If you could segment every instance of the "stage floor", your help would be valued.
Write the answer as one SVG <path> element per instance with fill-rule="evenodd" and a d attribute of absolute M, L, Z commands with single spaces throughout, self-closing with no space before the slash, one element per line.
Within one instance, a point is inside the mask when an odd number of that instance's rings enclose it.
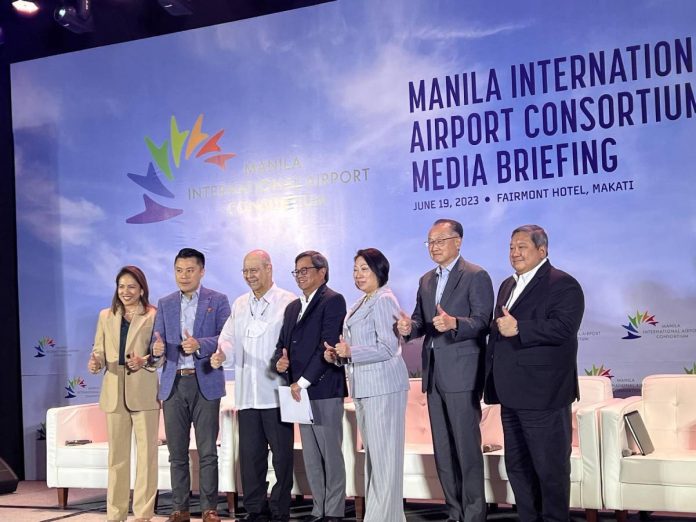
<path fill-rule="evenodd" d="M 0 522 L 52 522 L 56 521 L 75 522 L 103 522 L 106 518 L 105 489 L 70 489 L 68 508 L 64 510 L 59 509 L 56 490 L 47 488 L 45 482 L 37 481 L 22 481 L 15 493 L 0 495 Z M 446 520 L 446 512 L 443 504 L 418 502 L 407 502 L 406 518 L 408 522 L 432 522 Z M 649 520 L 655 522 L 696 522 L 696 514 L 682 515 L 662 513 L 653 513 Z M 506 505 L 488 516 L 488 521 L 501 521 L 510 522 L 518 520 L 515 513 Z M 170 511 L 170 494 L 164 493 L 159 497 L 158 514 L 152 522 L 164 522 Z M 293 504 L 291 516 L 292 520 L 300 520 L 311 512 L 311 499 Z M 220 496 L 219 513 L 224 520 L 244 520 L 243 502 L 240 502 L 240 512 L 235 519 L 229 516 L 225 498 Z M 355 521 L 353 501 L 349 500 L 347 504 L 346 521 Z M 194 520 L 200 520 L 200 512 L 196 496 L 191 505 Z M 601 522 L 611 522 L 615 520 L 613 512 L 600 513 Z M 573 512 L 572 522 L 580 522 L 586 519 L 583 512 Z M 638 513 L 631 513 L 629 518 L 631 522 L 640 520 Z"/>

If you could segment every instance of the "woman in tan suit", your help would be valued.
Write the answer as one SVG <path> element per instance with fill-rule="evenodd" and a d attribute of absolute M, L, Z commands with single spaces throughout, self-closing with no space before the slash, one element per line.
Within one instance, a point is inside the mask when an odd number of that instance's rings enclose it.
<path fill-rule="evenodd" d="M 100 398 L 100 407 L 106 414 L 109 441 L 107 507 L 107 520 L 112 521 L 123 521 L 127 520 L 130 489 L 130 460 L 132 431 L 136 441 L 136 474 L 133 498 L 133 509 L 137 522 L 148 522 L 154 515 L 154 507 L 157 488 L 157 440 L 159 421 L 159 404 L 157 400 L 158 383 L 157 376 L 153 369 L 146 366 L 156 309 L 149 304 L 147 281 L 142 271 L 137 266 L 124 266 L 116 276 L 116 286 L 111 307 L 100 311 L 93 348 L 87 369 L 94 374 L 104 370 L 104 376 Z"/>

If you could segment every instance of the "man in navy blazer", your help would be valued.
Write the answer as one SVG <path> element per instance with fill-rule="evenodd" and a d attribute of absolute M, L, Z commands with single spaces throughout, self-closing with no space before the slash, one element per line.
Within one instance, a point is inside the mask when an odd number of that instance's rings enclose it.
<path fill-rule="evenodd" d="M 327 259 L 317 251 L 306 251 L 296 257 L 293 275 L 303 293 L 302 297 L 290 303 L 285 310 L 284 320 L 273 361 L 278 372 L 285 375 L 296 400 L 300 399 L 300 389 L 306 389 L 311 403 L 315 424 L 300 424 L 300 430 L 304 462 L 313 499 L 312 520 L 330 522 L 341 520 L 345 513 L 345 470 L 342 452 L 342 433 L 343 401 L 347 394 L 344 369 L 326 362 L 323 355 L 325 342 L 333 346 L 339 339 L 346 311 L 345 298 L 328 287 L 329 269 Z"/>
<path fill-rule="evenodd" d="M 431 228 L 426 243 L 431 258 L 438 266 L 421 277 L 419 284 L 416 306 L 410 319 L 405 315 L 397 323 L 398 330 L 406 339 L 424 336 L 422 351 L 423 391 L 427 393 L 427 398 L 437 470 L 448 508 L 448 521 L 481 522 L 486 521 L 486 507 L 484 487 L 484 474 L 480 428 L 481 411 L 480 402 L 483 388 L 485 340 L 493 310 L 493 287 L 488 272 L 459 256 L 464 229 L 459 222 L 449 219 L 438 219 Z"/>
<path fill-rule="evenodd" d="M 499 291 L 487 349 L 485 398 L 487 403 L 500 403 L 504 435 L 506 469 L 515 497 L 520 522 L 552 521 L 565 522 L 569 521 L 570 477 L 570 460 L 572 439 L 571 404 L 579 395 L 577 375 L 577 335 L 584 312 L 584 296 L 579 283 L 568 274 L 553 267 L 548 260 L 548 238 L 544 229 L 536 225 L 525 225 L 513 230 L 509 255 L 515 274 L 504 281 Z"/>
<path fill-rule="evenodd" d="M 230 305 L 225 295 L 201 286 L 201 280 L 205 273 L 205 256 L 197 250 L 184 247 L 175 258 L 175 277 L 179 290 L 159 300 L 153 329 L 152 358 L 156 365 L 164 364 L 160 380 L 159 399 L 163 401 L 165 428 L 170 459 L 173 512 L 166 522 L 186 522 L 190 520 L 189 503 L 190 486 L 189 459 L 190 426 L 193 422 L 200 462 L 199 485 L 203 522 L 217 522 L 218 474 L 216 441 L 219 428 L 219 412 L 220 398 L 226 394 L 224 372 L 217 364 L 211 365 L 211 357 L 216 358 L 218 336 L 230 313 Z"/>

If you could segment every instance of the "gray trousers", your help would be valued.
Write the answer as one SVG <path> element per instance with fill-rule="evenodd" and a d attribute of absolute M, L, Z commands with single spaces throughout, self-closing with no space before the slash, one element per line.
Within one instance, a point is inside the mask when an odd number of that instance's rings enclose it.
<path fill-rule="evenodd" d="M 313 504 L 312 515 L 316 517 L 343 517 L 345 512 L 345 493 L 346 485 L 345 468 L 342 450 L 342 422 L 344 410 L 342 397 L 329 399 L 311 400 L 311 404 L 314 418 L 314 425 L 300 424 L 300 431 L 305 469 L 313 498 Z"/>
<path fill-rule="evenodd" d="M 193 422 L 199 459 L 199 486 L 201 510 L 216 509 L 218 498 L 218 463 L 216 441 L 219 429 L 219 413 L 220 399 L 208 400 L 200 393 L 195 375 L 176 377 L 170 397 L 163 404 L 165 428 L 169 453 L 173 511 L 180 510 L 188 511 L 191 486 L 189 467 L 189 455 L 190 427 Z"/>
<path fill-rule="evenodd" d="M 405 522 L 403 506 L 404 452 L 405 438 L 405 414 L 408 391 L 399 391 L 392 393 L 370 397 L 354 399 L 358 425 L 365 450 L 365 497 L 366 507 L 364 522 Z"/>
<path fill-rule="evenodd" d="M 486 505 L 484 487 L 484 472 L 480 428 L 481 410 L 478 394 L 474 392 L 462 392 L 450 393 L 441 391 L 435 383 L 432 390 L 427 393 L 427 398 L 433 441 L 434 453 L 439 479 L 442 486 L 449 512 L 449 518 L 463 522 L 486 522 Z"/>

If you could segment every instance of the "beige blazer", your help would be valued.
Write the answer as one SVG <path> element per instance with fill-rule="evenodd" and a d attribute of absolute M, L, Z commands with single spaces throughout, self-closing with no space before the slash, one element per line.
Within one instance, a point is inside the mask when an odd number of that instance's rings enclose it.
<path fill-rule="evenodd" d="M 99 315 L 93 349 L 94 355 L 104 368 L 104 377 L 100 397 L 100 408 L 107 413 L 115 411 L 119 402 L 118 391 L 118 358 L 122 313 L 113 314 L 110 309 L 103 309 Z M 160 406 L 157 398 L 158 388 L 158 382 L 157 373 L 151 368 L 146 368 L 133 372 L 128 372 L 126 367 L 125 376 L 125 397 L 120 399 L 125 401 L 125 406 L 132 411 L 157 410 Z M 156 309 L 152 307 L 143 315 L 136 315 L 132 320 L 128 332 L 125 349 L 125 354 L 134 353 L 142 357 L 148 355 Z"/>

